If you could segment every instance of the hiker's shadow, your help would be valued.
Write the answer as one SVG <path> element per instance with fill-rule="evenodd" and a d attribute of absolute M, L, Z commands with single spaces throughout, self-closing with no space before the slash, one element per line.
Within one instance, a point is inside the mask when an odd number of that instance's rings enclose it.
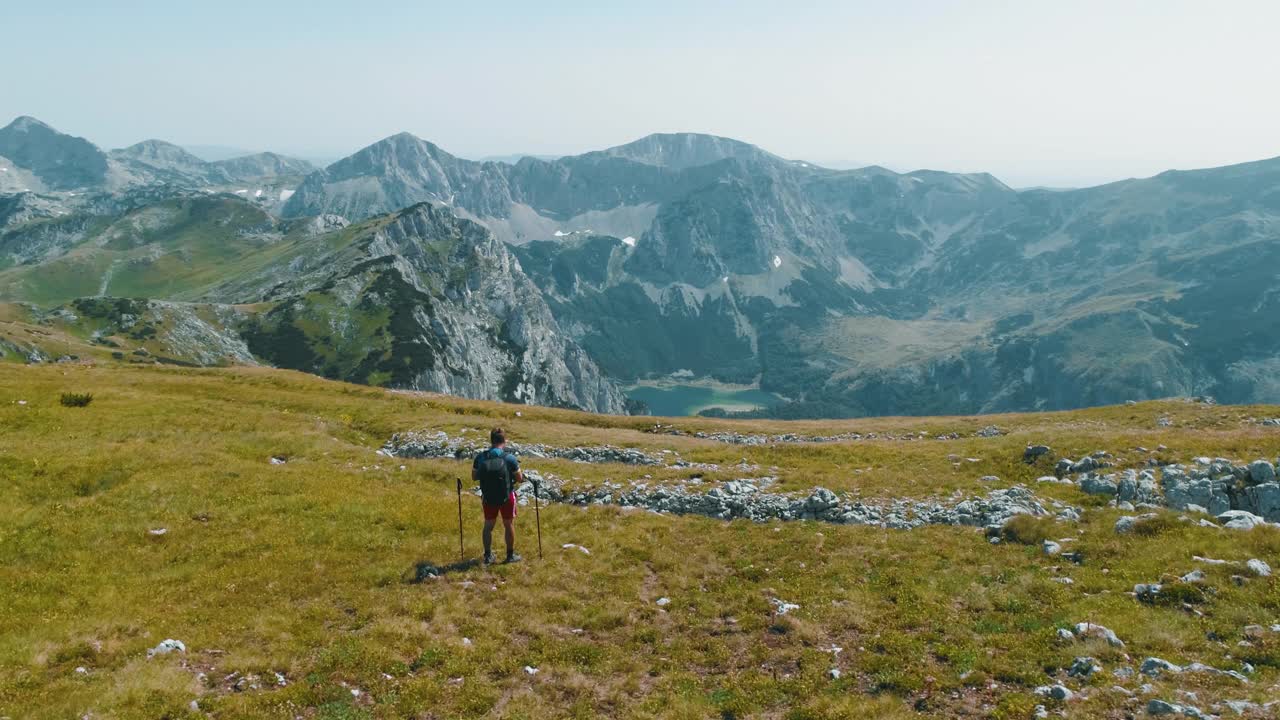
<path fill-rule="evenodd" d="M 473 559 L 458 561 L 444 565 L 439 565 L 426 561 L 419 561 L 403 575 L 403 581 L 409 584 L 416 584 L 451 573 L 467 571 L 481 566 L 480 559 Z"/>

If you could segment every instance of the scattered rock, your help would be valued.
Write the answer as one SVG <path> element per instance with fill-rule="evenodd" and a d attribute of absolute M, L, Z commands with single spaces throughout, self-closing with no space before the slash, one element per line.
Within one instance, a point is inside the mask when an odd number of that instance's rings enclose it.
<path fill-rule="evenodd" d="M 1276 468 L 1272 463 L 1266 460 L 1259 459 L 1255 461 L 1248 466 L 1249 474 L 1253 484 L 1262 484 L 1274 482 L 1277 477 Z"/>
<path fill-rule="evenodd" d="M 1264 561 L 1255 558 L 1247 561 L 1246 564 L 1247 569 L 1255 575 L 1261 577 L 1267 577 L 1271 575 L 1271 567 Z"/>
<path fill-rule="evenodd" d="M 532 666 L 527 665 L 523 667 L 525 673 L 530 676 L 535 675 L 539 672 L 539 668 L 532 667 Z"/>
<path fill-rule="evenodd" d="M 1098 672 L 1102 671 L 1102 666 L 1095 658 L 1086 656 L 1076 658 L 1068 670 L 1068 675 L 1072 677 L 1087 678 Z"/>
<path fill-rule="evenodd" d="M 1051 541 L 1046 539 L 1042 543 L 1042 549 L 1044 554 L 1052 556 L 1060 554 L 1062 550 L 1061 545 L 1057 542 Z"/>
<path fill-rule="evenodd" d="M 794 610 L 800 609 L 800 605 L 783 601 L 777 598 L 771 598 L 770 601 L 775 607 L 776 614 L 780 615 L 784 615 Z"/>
<path fill-rule="evenodd" d="M 1110 477 L 1094 475 L 1090 473 L 1085 475 L 1079 482 L 1079 486 L 1082 491 L 1090 494 L 1115 496 L 1118 492 L 1118 482 Z"/>
<path fill-rule="evenodd" d="M 567 543 L 562 546 L 563 549 L 577 549 L 582 553 L 587 555 L 591 554 L 590 550 L 582 546 L 571 543 Z"/>
<path fill-rule="evenodd" d="M 1063 702 L 1071 700 L 1075 694 L 1071 690 L 1060 684 L 1055 684 L 1048 686 L 1042 686 L 1035 688 L 1033 692 L 1038 695 L 1051 698 Z"/>
<path fill-rule="evenodd" d="M 1183 668 L 1183 672 L 1197 672 L 1229 677 L 1246 684 L 1250 681 L 1240 672 L 1232 670 L 1223 670 L 1197 662 L 1194 662 Z"/>
<path fill-rule="evenodd" d="M 167 528 L 160 527 L 162 528 L 153 528 L 148 530 L 148 534 L 152 536 L 158 537 L 166 535 L 168 531 Z"/>
<path fill-rule="evenodd" d="M 1222 525 L 1225 528 L 1237 530 L 1250 530 L 1256 527 L 1267 524 L 1264 519 L 1247 511 L 1239 510 L 1231 510 L 1219 514 L 1215 517 Z"/>
<path fill-rule="evenodd" d="M 1164 672 L 1175 673 L 1181 673 L 1183 668 L 1160 658 L 1152 657 L 1148 657 L 1142 663 L 1139 669 L 1141 673 L 1152 677 L 1157 676 Z"/>
<path fill-rule="evenodd" d="M 558 447 L 532 443 L 509 442 L 507 448 L 512 454 L 531 457 L 564 459 L 585 463 L 612 463 L 647 466 L 667 466 L 667 460 L 661 454 L 647 453 L 638 449 L 609 446 L 590 446 Z M 396 457 L 468 459 L 486 448 L 488 444 L 478 440 L 449 436 L 445 431 L 396 433 L 382 448 L 385 453 Z M 689 465 L 678 461 L 674 465 L 681 468 Z"/>
<path fill-rule="evenodd" d="M 1056 630 L 1056 634 L 1059 640 L 1067 641 L 1071 641 L 1075 638 L 1075 634 L 1070 630 L 1064 628 L 1060 628 Z"/>
<path fill-rule="evenodd" d="M 829 677 L 834 680 L 841 678 L 841 671 L 837 668 L 831 668 L 828 672 Z"/>
<path fill-rule="evenodd" d="M 1124 647 L 1124 643 L 1112 630 L 1100 625 L 1084 622 L 1074 625 L 1074 631 L 1077 636 L 1084 637 L 1099 637 L 1103 639 L 1110 645 L 1116 647 Z"/>
<path fill-rule="evenodd" d="M 1029 445 L 1024 449 L 1023 462 L 1031 464 L 1041 457 L 1050 453 L 1051 447 L 1044 445 Z"/>
<path fill-rule="evenodd" d="M 186 645 L 181 641 L 173 639 L 166 639 L 147 652 L 148 659 L 157 655 L 167 654 L 173 652 L 177 652 L 186 653 Z"/>
<path fill-rule="evenodd" d="M 1215 559 L 1194 555 L 1193 556 L 1193 560 L 1207 564 L 1214 565 L 1225 565 L 1232 564 L 1230 561 Z"/>
<path fill-rule="evenodd" d="M 1196 569 L 1184 575 L 1180 578 L 1182 582 L 1191 583 L 1197 583 L 1202 582 L 1206 579 L 1206 575 L 1202 570 Z"/>
<path fill-rule="evenodd" d="M 272 465 L 281 465 L 286 464 L 287 460 L 286 458 L 279 456 L 273 456 L 269 458 L 269 463 Z"/>
<path fill-rule="evenodd" d="M 660 607 L 666 607 L 671 603 L 671 599 L 668 597 L 661 597 L 656 600 L 656 604 Z"/>
<path fill-rule="evenodd" d="M 1136 598 L 1141 602 L 1154 603 L 1157 599 L 1160 593 L 1162 586 L 1156 582 L 1149 584 L 1136 584 L 1133 591 Z"/>

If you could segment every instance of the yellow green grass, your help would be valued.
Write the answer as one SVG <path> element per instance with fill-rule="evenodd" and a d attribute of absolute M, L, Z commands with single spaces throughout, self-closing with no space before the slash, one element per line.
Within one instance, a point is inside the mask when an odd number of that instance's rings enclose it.
<path fill-rule="evenodd" d="M 1030 717 L 1035 686 L 1062 679 L 1074 656 L 1095 655 L 1107 670 L 1081 687 L 1087 696 L 1060 707 L 1071 717 L 1128 717 L 1141 709 L 1109 686 L 1139 687 L 1110 673 L 1150 655 L 1237 670 L 1245 660 L 1258 669 L 1249 684 L 1198 674 L 1152 680 L 1156 696 L 1176 701 L 1175 688 L 1197 691 L 1201 708 L 1223 699 L 1275 700 L 1280 679 L 1280 634 L 1239 646 L 1245 624 L 1270 624 L 1280 618 L 1280 585 L 1275 578 L 1231 582 L 1240 569 L 1205 565 L 1212 592 L 1190 612 L 1177 605 L 1143 606 L 1126 593 L 1138 582 L 1167 581 L 1197 567 L 1192 554 L 1234 560 L 1280 558 L 1280 531 L 1237 533 L 1166 521 L 1145 534 L 1118 536 L 1111 530 L 1117 514 L 1069 488 L 1035 489 L 1088 508 L 1084 522 L 1035 528 L 1085 555 L 1080 567 L 1015 541 L 993 546 L 973 528 L 932 527 L 908 532 L 799 522 L 757 524 L 558 505 L 542 509 L 545 560 L 536 560 L 532 507 L 520 510 L 521 565 L 465 569 L 418 581 L 423 565 L 445 566 L 459 557 L 454 480 L 466 467 L 450 461 L 404 461 L 374 454 L 392 432 L 506 426 L 517 439 L 563 445 L 590 443 L 677 450 L 690 461 L 776 465 L 785 490 L 825 486 L 870 498 L 921 497 L 986 491 L 980 475 L 999 474 L 1002 487 L 1046 472 L 1019 462 L 1023 445 L 1043 441 L 1065 456 L 1106 448 L 1131 465 L 1146 458 L 1135 447 L 1165 444 L 1171 460 L 1206 454 L 1248 460 L 1280 454 L 1280 430 L 1258 427 L 1250 418 L 1280 416 L 1280 410 L 1167 402 L 1054 414 L 797 423 L 680 419 L 683 429 L 753 432 L 960 432 L 961 440 L 876 440 L 817 446 L 742 447 L 647 432 L 654 419 L 599 416 L 356 387 L 276 370 L 131 367 L 101 362 L 97 365 L 26 366 L 0 363 L 0 684 L 0 717 L 653 718 Z M 528 465 L 591 482 L 638 477 L 651 469 L 527 461 Z M 1060 644 L 1054 631 L 1085 620 L 1109 626 L 1128 643 L 1122 650 L 1094 641 Z M 464 497 L 468 556 L 479 555 L 479 500 Z M 147 659 L 147 650 L 168 637 L 184 641 L 189 651 Z M 62 407 L 62 392 L 92 392 L 88 408 Z M 988 423 L 1011 431 L 998 439 L 970 437 Z M 801 605 L 788 615 L 775 615 L 772 597 Z"/>

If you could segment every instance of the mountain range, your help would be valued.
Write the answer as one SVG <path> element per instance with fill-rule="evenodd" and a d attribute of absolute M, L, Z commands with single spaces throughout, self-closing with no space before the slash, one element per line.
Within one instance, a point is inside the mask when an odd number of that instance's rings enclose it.
<path fill-rule="evenodd" d="M 834 170 L 782 158 L 747 143 L 704 134 L 659 134 L 606 150 L 553 159 L 522 157 L 515 163 L 465 160 L 406 132 L 386 138 L 322 169 L 269 153 L 210 163 L 156 139 L 109 153 L 27 117 L 0 130 L 0 300 L 30 304 L 50 322 L 75 316 L 85 336 L 126 345 L 132 331 L 119 322 L 156 322 L 146 357 L 205 363 L 212 357 L 269 363 L 353 381 L 611 412 L 639 411 L 620 388 L 670 377 L 758 386 L 780 401 L 753 414 L 793 417 L 961 413 L 1064 408 L 1177 395 L 1211 395 L 1232 403 L 1280 400 L 1280 159 L 1161 175 L 1078 190 L 1013 190 L 988 174 Z M 115 296 L 146 303 L 121 314 L 106 300 Z M 212 336 L 237 352 L 210 355 L 203 347 Z M 204 323 L 202 332 L 174 333 L 183 324 Z"/>

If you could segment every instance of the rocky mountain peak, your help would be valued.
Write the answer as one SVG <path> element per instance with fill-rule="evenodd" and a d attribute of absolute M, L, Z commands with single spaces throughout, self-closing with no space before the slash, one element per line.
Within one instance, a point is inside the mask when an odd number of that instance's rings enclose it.
<path fill-rule="evenodd" d="M 509 167 L 493 163 L 479 163 L 459 158 L 431 143 L 406 132 L 388 137 L 309 175 L 284 207 L 283 215 L 291 217 L 332 213 L 355 219 L 362 219 L 397 210 L 420 202 L 431 201 L 457 206 L 479 216 L 505 215 L 511 202 L 506 172 Z"/>
<path fill-rule="evenodd" d="M 108 168 L 107 157 L 101 150 L 87 140 L 62 133 L 39 120 L 28 116 L 20 116 L 0 131 L 0 154 L 19 167 L 30 171 L 50 189 L 68 189 L 86 186 L 101 182 L 105 178 Z"/>
<path fill-rule="evenodd" d="M 209 164 L 224 171 L 231 177 L 244 179 L 307 175 L 317 168 L 307 161 L 270 152 L 263 152 L 214 162 Z"/>
<path fill-rule="evenodd" d="M 408 132 L 401 132 L 383 139 L 364 148 L 348 158 L 339 161 L 328 168 L 336 173 L 340 173 L 346 168 L 340 167 L 345 163 L 354 167 L 391 169 L 396 167 L 409 171 L 415 171 L 424 161 L 431 162 L 443 160 L 457 162 L 458 158 L 446 152 L 433 143 L 422 139 Z"/>
<path fill-rule="evenodd" d="M 57 131 L 47 124 L 34 117 L 22 115 L 16 118 L 4 128 L 0 130 L 6 131 L 29 132 L 33 130 L 43 130 L 56 133 Z"/>
<path fill-rule="evenodd" d="M 118 150 L 112 151 L 112 155 L 137 161 L 145 164 L 166 167 L 177 165 L 192 167 L 199 167 L 207 164 L 203 160 L 175 144 L 156 139 L 149 139 Z"/>
<path fill-rule="evenodd" d="M 679 170 L 711 164 L 728 158 L 784 161 L 754 145 L 734 139 L 700 133 L 655 133 L 626 144 L 600 151 L 602 155 L 625 158 L 636 162 Z"/>

